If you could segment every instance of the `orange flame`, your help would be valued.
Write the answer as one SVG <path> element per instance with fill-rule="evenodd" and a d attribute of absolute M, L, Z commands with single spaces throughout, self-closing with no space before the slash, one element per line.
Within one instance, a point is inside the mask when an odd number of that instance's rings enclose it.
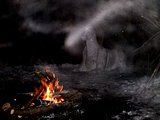
<path fill-rule="evenodd" d="M 44 101 L 48 101 L 52 103 L 61 103 L 65 100 L 61 97 L 61 95 L 56 94 L 62 92 L 63 88 L 64 87 L 59 85 L 59 81 L 60 80 L 56 79 L 53 84 L 50 80 L 48 83 L 44 80 L 42 78 L 41 83 L 43 87 L 42 96 L 41 96 Z"/>
<path fill-rule="evenodd" d="M 63 88 L 64 87 L 59 85 L 59 81 L 55 74 L 52 71 L 48 66 L 45 70 L 45 74 L 44 74 L 40 72 L 36 72 L 38 76 L 39 78 L 40 76 L 41 86 L 37 89 L 36 87 L 35 90 L 34 98 L 39 99 L 39 98 L 43 100 L 43 101 L 47 101 L 48 104 L 52 103 L 59 104 L 57 103 L 62 103 L 64 100 L 61 95 L 60 95 L 63 89 Z"/>

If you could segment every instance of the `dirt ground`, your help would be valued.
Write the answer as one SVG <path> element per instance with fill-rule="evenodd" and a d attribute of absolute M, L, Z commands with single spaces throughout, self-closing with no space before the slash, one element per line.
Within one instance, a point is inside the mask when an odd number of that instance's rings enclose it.
<path fill-rule="evenodd" d="M 57 66 L 50 64 L 44 64 L 46 65 L 25 66 L 21 65 L 15 66 L 6 66 L 4 65 L 0 67 L 0 102 L 1 106 L 5 103 L 13 100 L 17 93 L 33 92 L 33 88 L 36 83 L 40 81 L 34 79 L 35 71 L 43 71 L 46 66 L 50 67 L 53 70 L 60 80 L 60 84 L 64 86 L 64 90 L 76 90 L 82 94 L 81 99 L 77 102 L 73 104 L 73 106 L 68 109 L 56 110 L 52 110 L 46 113 L 38 115 L 26 116 L 22 116 L 21 120 L 22 119 L 49 120 L 51 119 L 78 120 L 99 119 L 104 120 L 160 120 L 160 100 L 160 90 L 159 88 L 160 82 L 158 77 L 151 80 L 149 76 L 144 75 L 140 70 L 140 72 L 130 71 L 121 73 L 116 71 L 102 71 L 80 72 L 75 69 L 79 67 L 78 65 L 65 64 L 61 66 Z M 6 119 L 20 119 L 20 118 L 6 114 L 1 110 L 1 118 L 3 117 Z"/>

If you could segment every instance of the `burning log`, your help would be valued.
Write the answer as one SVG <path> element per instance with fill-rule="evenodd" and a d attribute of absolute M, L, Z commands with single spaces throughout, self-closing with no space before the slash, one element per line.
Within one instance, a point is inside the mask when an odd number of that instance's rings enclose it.
<path fill-rule="evenodd" d="M 68 109 L 72 108 L 75 104 L 79 104 L 78 101 L 82 96 L 82 94 L 76 90 L 72 90 L 68 91 L 65 91 L 61 93 L 61 94 L 65 100 L 65 102 L 58 104 L 56 104 L 52 103 L 54 104 L 44 105 L 34 106 L 22 109 L 12 108 L 10 106 L 10 109 L 6 111 L 3 112 L 6 112 L 12 116 L 10 117 L 24 117 L 32 115 L 39 115 L 44 114 L 50 111 L 56 111 L 57 109 L 61 109 L 63 108 Z M 6 105 L 5 103 L 4 105 Z"/>

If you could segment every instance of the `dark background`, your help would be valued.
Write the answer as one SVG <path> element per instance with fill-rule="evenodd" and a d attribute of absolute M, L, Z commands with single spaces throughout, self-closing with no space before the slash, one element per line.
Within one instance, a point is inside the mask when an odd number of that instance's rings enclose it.
<path fill-rule="evenodd" d="M 64 42 L 66 35 L 67 34 L 63 32 L 54 34 L 55 33 L 48 33 L 46 34 L 38 32 L 33 32 L 21 27 L 24 20 L 24 18 L 19 15 L 18 14 L 19 8 L 18 4 L 17 6 L 11 2 L 6 0 L 1 0 L 0 3 L 0 60 L 3 65 L 4 63 L 13 65 L 18 64 L 27 64 L 25 65 L 34 64 L 38 64 L 42 62 L 55 63 L 59 65 L 59 64 L 66 63 L 71 63 L 75 64 L 80 63 L 82 59 L 81 56 L 72 56 L 63 49 Z M 37 17 L 38 17 L 42 15 L 37 15 Z"/>
<path fill-rule="evenodd" d="M 0 3 L 0 60 L 1 64 L 9 64 L 13 65 L 18 64 L 22 64 L 26 65 L 44 63 L 42 62 L 53 63 L 60 65 L 66 63 L 78 64 L 82 62 L 82 53 L 73 56 L 64 50 L 64 42 L 68 32 L 61 30 L 67 26 L 73 26 L 80 22 L 85 20 L 88 16 L 94 13 L 98 0 L 86 0 L 77 1 L 67 0 L 63 1 L 53 0 L 49 0 L 45 3 L 44 1 L 28 0 L 24 5 L 23 2 L 14 0 L 13 1 L 5 0 L 1 0 Z M 102 46 L 108 49 L 114 49 L 117 44 L 121 45 L 127 55 L 130 54 L 129 59 L 133 59 L 132 62 L 145 68 L 148 64 L 148 58 L 155 62 L 155 67 L 159 59 L 159 49 L 155 49 L 152 45 L 145 50 L 137 54 L 127 53 L 130 46 L 137 48 L 141 46 L 146 41 L 160 29 L 153 26 L 151 22 L 147 22 L 139 16 L 131 13 L 128 17 L 123 18 L 119 17 L 114 20 L 121 24 L 121 29 L 114 33 L 110 33 L 106 32 L 103 36 L 96 36 L 100 39 L 106 39 L 99 42 Z M 36 28 L 30 28 L 24 23 L 28 20 L 32 20 L 39 24 L 45 24 L 49 25 L 46 31 L 45 29 L 35 31 Z M 135 30 L 129 33 L 124 30 L 129 23 L 134 26 Z M 30 8 L 25 7 L 36 3 L 36 5 Z M 44 7 L 43 4 L 47 4 Z"/>

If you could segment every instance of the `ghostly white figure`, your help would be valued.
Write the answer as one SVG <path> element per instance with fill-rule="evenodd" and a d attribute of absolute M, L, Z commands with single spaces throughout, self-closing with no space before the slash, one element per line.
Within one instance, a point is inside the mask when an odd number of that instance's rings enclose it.
<path fill-rule="evenodd" d="M 126 67 L 124 63 L 125 63 L 125 57 L 123 53 L 120 49 L 117 48 L 113 50 L 108 50 L 99 45 L 97 41 L 96 33 L 93 27 L 91 26 L 85 26 L 78 30 L 77 32 L 75 29 L 74 33 L 75 32 L 79 34 L 72 34 L 70 37 L 70 34 L 67 41 L 66 39 L 66 45 L 70 51 L 71 52 L 77 52 L 78 46 L 79 46 L 75 40 L 74 41 L 75 37 L 77 37 L 81 39 L 79 40 L 85 44 L 84 46 L 85 46 L 83 50 L 83 60 L 82 64 L 80 68 L 80 71 L 84 71 L 99 70 L 111 70 L 117 68 L 121 68 L 119 69 L 124 70 Z"/>
<path fill-rule="evenodd" d="M 81 39 L 85 42 L 85 47 L 83 53 L 83 61 L 82 65 L 81 70 L 89 70 L 96 69 L 96 66 L 98 65 L 96 65 L 98 53 L 100 47 L 97 42 L 95 33 L 93 29 L 93 28 L 86 26 L 88 27 L 84 28 L 84 32 Z"/>
<path fill-rule="evenodd" d="M 96 69 L 106 69 L 106 68 L 110 70 L 112 69 L 119 68 L 122 70 L 126 70 L 125 59 L 126 61 L 125 56 L 120 47 L 115 48 L 117 49 L 108 50 L 104 48 L 98 44 L 96 34 L 97 36 L 97 31 L 94 30 L 98 28 L 103 28 L 99 31 L 103 33 L 104 31 L 106 32 L 115 33 L 121 29 L 122 28 L 118 26 L 120 26 L 116 20 L 119 16 L 124 18 L 128 16 L 133 12 L 137 15 L 142 16 L 146 16 L 149 18 L 150 16 L 143 11 L 146 11 L 148 5 L 149 5 L 147 1 L 143 0 L 135 0 L 137 1 L 129 0 L 112 0 L 108 2 L 99 7 L 99 10 L 93 15 L 87 20 L 79 26 L 75 26 L 70 32 L 65 42 L 65 47 L 73 53 L 77 51 L 78 49 L 78 44 L 82 42 L 86 44 L 85 45 L 83 52 L 83 62 L 80 70 L 84 71 L 88 71 Z M 110 24 L 112 20 L 112 23 L 114 20 L 114 23 Z M 116 30 L 113 28 L 114 26 Z M 152 9 L 152 8 L 151 6 L 150 9 Z M 153 9 L 157 9 L 155 8 L 153 8 Z"/>

